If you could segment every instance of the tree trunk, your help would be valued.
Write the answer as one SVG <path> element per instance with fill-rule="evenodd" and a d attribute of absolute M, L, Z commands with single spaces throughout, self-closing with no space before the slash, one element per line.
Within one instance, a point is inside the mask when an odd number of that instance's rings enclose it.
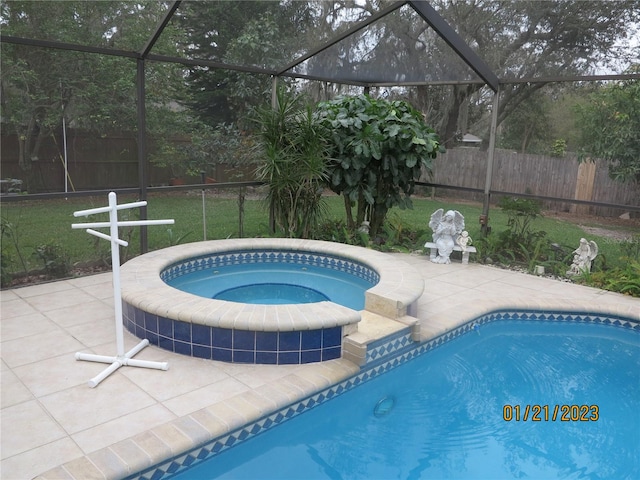
<path fill-rule="evenodd" d="M 450 148 L 454 147 L 457 141 L 458 132 L 464 134 L 466 132 L 459 132 L 459 116 L 461 111 L 461 107 L 465 104 L 470 95 L 480 88 L 475 85 L 464 86 L 460 85 L 453 85 L 448 107 L 444 115 L 440 138 L 446 148 Z"/>
<path fill-rule="evenodd" d="M 29 162 L 25 162 L 26 155 L 25 151 L 26 145 L 26 139 L 24 135 L 18 132 L 18 145 L 19 149 L 18 151 L 19 165 L 21 169 L 26 171 L 31 166 Z"/>
<path fill-rule="evenodd" d="M 532 127 L 531 127 L 527 125 L 523 134 L 523 137 L 521 145 L 521 154 L 525 154 L 529 142 L 530 136 L 531 138 Z"/>
<path fill-rule="evenodd" d="M 388 209 L 385 204 L 376 204 L 372 207 L 372 211 L 370 221 L 370 231 L 369 233 L 371 238 L 375 238 L 379 232 L 385 220 Z"/>
<path fill-rule="evenodd" d="M 367 215 L 366 215 L 369 205 L 366 201 L 361 191 L 359 195 L 357 207 L 357 212 L 356 225 L 357 227 L 361 226 L 363 222 L 367 219 Z M 371 221 L 370 217 L 367 221 Z"/>
<path fill-rule="evenodd" d="M 19 145 L 19 166 L 23 171 L 27 171 L 31 170 L 31 166 L 32 150 L 31 146 L 34 128 L 35 128 L 35 118 L 32 116 L 27 127 L 21 131 L 18 131 Z"/>
<path fill-rule="evenodd" d="M 355 226 L 353 218 L 351 203 L 351 201 L 348 195 L 343 193 L 343 199 L 344 203 L 347 222 L 347 228 L 350 230 L 354 230 Z"/>
<path fill-rule="evenodd" d="M 238 210 L 239 216 L 238 214 L 239 226 L 239 238 L 243 238 L 244 234 L 244 214 L 245 196 L 245 192 L 244 187 L 240 187 L 238 195 Z"/>
<path fill-rule="evenodd" d="M 443 133 L 441 138 L 446 148 L 450 148 L 455 147 L 458 127 L 458 115 L 465 96 L 464 95 L 464 90 L 457 85 L 452 87 L 452 93 L 450 99 L 449 107 L 447 110 L 443 123 Z"/>

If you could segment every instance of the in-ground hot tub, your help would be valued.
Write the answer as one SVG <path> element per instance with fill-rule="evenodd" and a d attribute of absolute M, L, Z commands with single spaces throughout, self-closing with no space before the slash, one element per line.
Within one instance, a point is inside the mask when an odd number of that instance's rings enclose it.
<path fill-rule="evenodd" d="M 240 363 L 293 364 L 324 361 L 341 357 L 343 336 L 355 332 L 360 318 L 360 304 L 366 310 L 394 319 L 415 314 L 417 302 L 424 289 L 423 279 L 412 266 L 383 253 L 363 248 L 329 242 L 294 239 L 233 239 L 192 243 L 147 253 L 127 262 L 121 269 L 121 280 L 124 324 L 127 329 L 139 338 L 146 338 L 152 344 L 177 353 L 215 360 Z M 331 301 L 330 295 L 320 294 L 330 299 L 303 303 L 240 303 L 243 292 L 235 296 L 233 301 L 209 298 L 180 290 L 168 284 L 188 274 L 217 276 L 222 268 L 260 263 L 263 269 L 283 262 L 305 268 L 334 270 L 369 282 L 372 286 L 364 291 L 364 299 L 351 308 Z M 313 285 L 298 285 L 310 289 Z"/>

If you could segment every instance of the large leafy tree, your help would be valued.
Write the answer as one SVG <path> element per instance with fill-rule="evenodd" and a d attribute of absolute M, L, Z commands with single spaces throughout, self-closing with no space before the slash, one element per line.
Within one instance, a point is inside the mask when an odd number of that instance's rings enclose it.
<path fill-rule="evenodd" d="M 187 2 L 176 12 L 181 26 L 185 33 L 184 45 L 191 57 L 218 62 L 223 62 L 232 43 L 249 19 L 244 2 Z M 228 99 L 233 87 L 228 78 L 229 72 L 225 70 L 199 66 L 190 68 L 186 79 L 191 89 L 189 97 L 182 100 L 191 108 L 207 123 L 214 125 L 219 123 L 232 122 L 237 118 Z M 254 14 L 260 14 L 272 7 L 271 2 L 261 2 L 256 4 Z"/>
<path fill-rule="evenodd" d="M 296 38 L 303 33 L 311 19 L 307 2 L 225 2 L 193 1 L 184 3 L 177 12 L 181 27 L 186 34 L 183 43 L 188 55 L 194 58 L 223 63 L 234 66 L 274 69 L 287 63 L 299 48 Z M 187 81 L 190 88 L 189 97 L 185 99 L 185 104 L 192 108 L 204 122 L 210 125 L 221 123 L 234 123 L 270 97 L 268 91 L 271 85 L 270 76 L 199 65 L 189 70 Z"/>
<path fill-rule="evenodd" d="M 332 158 L 328 168 L 330 189 L 344 197 L 348 224 L 352 227 L 365 221 L 370 221 L 370 235 L 376 235 L 383 223 L 389 209 L 395 206 L 406 208 L 412 206 L 410 197 L 423 169 L 430 170 L 433 158 L 443 150 L 435 132 L 425 124 L 421 114 L 406 102 L 372 98 L 367 95 L 344 97 L 318 105 L 317 114 L 326 128 L 331 132 Z M 357 217 L 354 223 L 351 204 L 357 204 Z"/>
<path fill-rule="evenodd" d="M 511 149 L 524 153 L 534 153 L 543 154 L 548 152 L 553 141 L 550 126 L 549 108 L 550 100 L 541 90 L 525 101 L 503 122 L 502 132 L 500 136 L 499 147 Z"/>
<path fill-rule="evenodd" d="M 111 56 L 33 47 L 2 42 L 2 95 L 3 127 L 17 133 L 20 167 L 28 174 L 33 161 L 38 160 L 40 147 L 44 139 L 59 134 L 63 117 L 68 125 L 97 132 L 101 135 L 116 131 L 133 133 L 137 130 L 136 109 L 136 63 L 130 59 Z M 159 2 L 48 2 L 11 0 L 1 4 L 2 33 L 28 38 L 43 38 L 84 45 L 133 50 L 141 48 L 150 37 L 149 25 L 154 27 L 166 8 Z M 182 84 L 180 70 L 174 67 L 154 65 L 147 68 L 147 100 L 148 126 L 151 131 L 175 131 L 175 116 L 182 114 L 171 108 L 171 101 Z M 176 51 L 175 31 L 170 26 L 160 41 L 165 51 Z"/>
<path fill-rule="evenodd" d="M 455 30 L 501 79 L 535 77 L 559 77 L 567 75 L 592 74 L 608 71 L 618 72 L 621 64 L 628 62 L 634 51 L 630 46 L 640 20 L 640 10 L 634 0 L 610 2 L 573 0 L 561 1 L 507 1 L 485 0 L 461 1 L 435 0 L 430 2 Z M 338 78 L 373 82 L 433 82 L 437 84 L 396 90 L 427 115 L 428 123 L 436 128 L 443 143 L 448 146 L 453 145 L 466 128 L 466 118 L 473 122 L 478 111 L 487 113 L 492 98 L 480 84 L 464 84 L 466 80 L 475 78 L 472 71 L 434 31 L 408 5 L 350 36 L 328 50 L 308 60 L 309 73 L 325 74 L 330 71 Z M 378 0 L 364 0 L 355 4 L 342 2 L 323 2 L 320 8 L 323 21 L 318 23 L 317 33 L 330 29 L 335 35 L 345 23 L 365 18 L 386 5 Z M 502 88 L 498 122 L 502 122 L 545 85 L 538 83 L 504 83 Z M 476 103 L 481 103 L 476 110 L 467 116 L 465 112 Z M 453 85 L 440 85 L 444 82 L 451 81 Z"/>
<path fill-rule="evenodd" d="M 434 2 L 439 11 L 468 44 L 478 53 L 501 78 L 556 77 L 567 75 L 591 74 L 608 69 L 618 69 L 620 63 L 628 62 L 637 51 L 629 47 L 640 19 L 640 12 L 635 1 L 604 2 L 600 1 L 537 1 L 507 2 L 488 0 L 468 2 L 451 2 L 442 0 Z M 481 85 L 456 85 L 451 87 L 421 86 L 411 91 L 411 102 L 420 107 L 434 104 L 434 97 L 440 99 L 429 120 L 437 129 L 446 146 L 454 143 L 460 127 L 458 117 L 461 106 L 480 89 Z M 499 124 L 544 87 L 543 83 L 504 83 L 502 91 L 498 119 Z M 433 41 L 426 26 L 417 24 L 414 28 L 406 31 L 406 35 L 432 55 Z M 438 57 L 436 51 L 431 62 L 447 64 L 446 57 Z M 442 55 L 451 55 L 444 50 Z"/>
<path fill-rule="evenodd" d="M 62 115 L 69 116 L 71 110 L 84 111 L 80 96 L 94 72 L 98 57 L 56 50 L 50 50 L 2 43 L 2 94 L 3 120 L 6 126 L 17 134 L 20 154 L 19 161 L 22 169 L 30 170 L 32 161 L 38 160 L 40 146 L 44 138 L 50 136 L 61 123 Z M 98 33 L 100 29 L 96 28 L 108 14 L 109 7 L 100 3 L 95 10 L 91 11 L 81 4 L 68 3 L 22 2 L 12 1 L 2 3 L 3 33 L 31 38 L 49 38 L 100 45 L 102 41 Z M 117 62 L 112 58 L 105 61 L 110 65 L 107 71 L 123 72 L 121 68 L 114 68 Z M 93 109 L 86 113 L 93 119 L 98 113 Z M 77 24 L 72 27 L 67 23 L 76 16 Z"/>
<path fill-rule="evenodd" d="M 640 80 L 627 80 L 619 82 L 613 82 L 603 86 L 590 96 L 589 101 L 576 107 L 578 114 L 578 124 L 581 134 L 582 157 L 602 158 L 608 161 L 610 177 L 620 180 L 640 180 Z M 640 67 L 635 67 L 634 71 L 640 72 Z"/>

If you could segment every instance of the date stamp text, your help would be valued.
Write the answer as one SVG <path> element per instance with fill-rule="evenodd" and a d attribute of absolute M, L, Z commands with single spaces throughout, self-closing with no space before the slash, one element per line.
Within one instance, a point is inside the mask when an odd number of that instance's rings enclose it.
<path fill-rule="evenodd" d="M 591 422 L 599 420 L 599 409 L 598 405 L 548 405 L 529 404 L 525 405 L 504 405 L 503 410 L 503 420 L 509 422 L 513 421 L 552 422 L 560 421 L 563 422 Z"/>

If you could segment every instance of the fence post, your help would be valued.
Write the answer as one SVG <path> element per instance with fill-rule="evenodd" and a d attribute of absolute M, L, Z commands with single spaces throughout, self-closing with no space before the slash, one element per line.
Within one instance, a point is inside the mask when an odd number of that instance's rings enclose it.
<path fill-rule="evenodd" d="M 580 163 L 578 167 L 576 186 L 574 197 L 577 200 L 584 200 L 588 201 L 592 200 L 596 170 L 596 163 L 589 158 L 585 161 Z M 572 213 L 579 214 L 589 214 L 591 207 L 588 205 L 581 205 L 573 204 L 570 209 Z"/>

